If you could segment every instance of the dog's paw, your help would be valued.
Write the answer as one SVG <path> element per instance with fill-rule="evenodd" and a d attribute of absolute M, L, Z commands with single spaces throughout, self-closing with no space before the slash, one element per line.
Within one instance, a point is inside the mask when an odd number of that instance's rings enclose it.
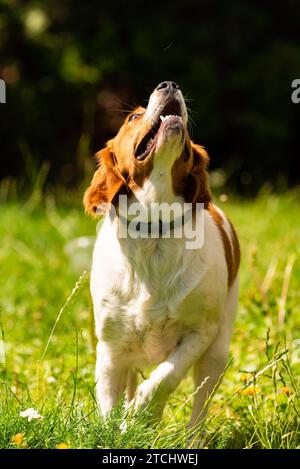
<path fill-rule="evenodd" d="M 188 439 L 188 448 L 191 449 L 202 449 L 206 448 L 207 434 L 204 430 L 203 430 L 190 435 Z"/>
<path fill-rule="evenodd" d="M 134 400 L 130 404 L 131 408 L 135 411 L 133 412 L 146 411 L 149 417 L 155 421 L 161 418 L 165 404 L 166 400 L 166 396 L 164 396 L 160 387 L 160 383 L 152 379 L 147 379 L 138 386 L 137 390 L 136 395 Z"/>
<path fill-rule="evenodd" d="M 140 384 L 137 389 L 136 395 L 134 401 L 134 407 L 135 411 L 144 409 L 149 406 L 156 394 L 158 389 L 158 383 L 153 382 L 153 380 L 149 379 L 147 379 Z"/>

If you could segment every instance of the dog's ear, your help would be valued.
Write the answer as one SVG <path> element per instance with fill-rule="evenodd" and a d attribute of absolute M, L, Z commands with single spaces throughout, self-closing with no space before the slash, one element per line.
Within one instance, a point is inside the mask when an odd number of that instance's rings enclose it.
<path fill-rule="evenodd" d="M 119 170 L 115 156 L 109 147 L 106 147 L 100 151 L 95 155 L 98 162 L 98 167 L 94 175 L 91 183 L 84 195 L 83 201 L 86 212 L 93 216 L 102 215 L 105 211 L 105 205 L 101 204 L 107 204 L 114 203 L 114 199 L 121 189 L 125 186 L 126 182 Z"/>
<path fill-rule="evenodd" d="M 191 142 L 192 152 L 192 166 L 187 176 L 185 191 L 185 201 L 192 203 L 204 203 L 206 208 L 212 199 L 209 184 L 208 174 L 206 169 L 209 161 L 209 157 L 205 149 L 200 145 Z"/>

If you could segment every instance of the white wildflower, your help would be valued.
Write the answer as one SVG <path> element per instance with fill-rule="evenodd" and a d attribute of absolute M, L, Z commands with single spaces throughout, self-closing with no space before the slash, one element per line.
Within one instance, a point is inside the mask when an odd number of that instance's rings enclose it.
<path fill-rule="evenodd" d="M 55 377 L 51 376 L 50 375 L 47 379 L 47 383 L 52 384 L 52 383 L 56 383 L 57 381 L 57 379 Z"/>
<path fill-rule="evenodd" d="M 22 411 L 20 412 L 20 416 L 24 418 L 28 418 L 28 422 L 29 422 L 34 419 L 40 419 L 44 418 L 43 416 L 38 413 L 38 411 L 33 408 L 29 408 L 24 411 Z"/>

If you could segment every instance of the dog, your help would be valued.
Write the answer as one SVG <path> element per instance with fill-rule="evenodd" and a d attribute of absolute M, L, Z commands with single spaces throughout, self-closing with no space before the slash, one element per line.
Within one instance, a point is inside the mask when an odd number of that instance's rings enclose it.
<path fill-rule="evenodd" d="M 96 382 L 96 394 L 101 414 L 105 417 L 117 404 L 125 391 L 128 404 L 136 411 L 147 408 L 154 420 L 161 417 L 168 398 L 192 367 L 195 389 L 190 425 L 194 425 L 205 417 L 206 401 L 218 383 L 227 363 L 229 345 L 238 299 L 238 273 L 240 258 L 239 242 L 232 224 L 219 208 L 213 205 L 207 170 L 208 155 L 205 149 L 191 140 L 188 131 L 188 113 L 183 95 L 178 84 L 165 80 L 155 88 L 149 99 L 147 108 L 139 107 L 129 114 L 115 137 L 107 142 L 106 146 L 96 154 L 98 165 L 91 183 L 84 196 L 85 211 L 94 216 L 105 215 L 94 248 L 91 276 L 91 293 L 93 302 L 97 337 Z M 149 236 L 149 215 L 152 205 L 175 204 L 177 208 L 191 207 L 187 221 L 174 215 L 167 226 L 160 217 L 153 236 Z M 202 232 L 203 241 L 192 248 L 187 248 L 187 235 L 172 236 L 175 224 L 181 228 L 194 227 L 198 219 L 203 221 L 197 230 Z M 130 210 L 136 202 L 148 215 L 134 225 L 140 236 L 123 236 L 133 221 Z M 137 372 L 151 365 L 153 372 L 137 386 Z M 128 211 L 121 215 L 120 198 L 127 200 Z"/>

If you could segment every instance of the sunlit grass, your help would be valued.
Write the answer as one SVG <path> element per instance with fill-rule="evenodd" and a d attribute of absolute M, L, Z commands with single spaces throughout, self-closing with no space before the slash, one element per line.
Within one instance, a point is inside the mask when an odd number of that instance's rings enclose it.
<path fill-rule="evenodd" d="M 295 190 L 282 195 L 275 195 L 264 189 L 256 199 L 244 201 L 229 196 L 227 202 L 217 202 L 229 214 L 237 229 L 241 241 L 242 253 L 240 303 L 231 344 L 231 359 L 222 383 L 211 400 L 207 419 L 194 435 L 184 429 L 191 410 L 192 379 L 189 375 L 171 397 L 162 421 L 157 427 L 150 427 L 146 413 L 135 417 L 126 417 L 122 404 L 105 423 L 97 415 L 94 394 L 94 335 L 88 284 L 88 274 L 83 274 L 83 265 L 89 270 L 91 237 L 95 236 L 96 224 L 84 215 L 80 200 L 70 196 L 59 197 L 47 195 L 44 199 L 39 192 L 28 197 L 14 197 L 2 187 L 0 191 L 1 207 L 0 230 L 0 259 L 1 287 L 0 291 L 1 333 L 5 340 L 6 363 L 0 364 L 0 446 L 4 448 L 22 447 L 41 448 L 69 447 L 74 448 L 149 448 L 183 448 L 197 443 L 201 434 L 201 446 L 211 448 L 300 448 L 299 427 L 300 313 L 299 266 L 300 233 L 299 222 L 300 192 Z M 20 416 L 20 412 L 32 407 L 37 410 L 43 419 L 28 420 Z M 127 418 L 127 428 L 122 431 L 119 426 Z"/>

